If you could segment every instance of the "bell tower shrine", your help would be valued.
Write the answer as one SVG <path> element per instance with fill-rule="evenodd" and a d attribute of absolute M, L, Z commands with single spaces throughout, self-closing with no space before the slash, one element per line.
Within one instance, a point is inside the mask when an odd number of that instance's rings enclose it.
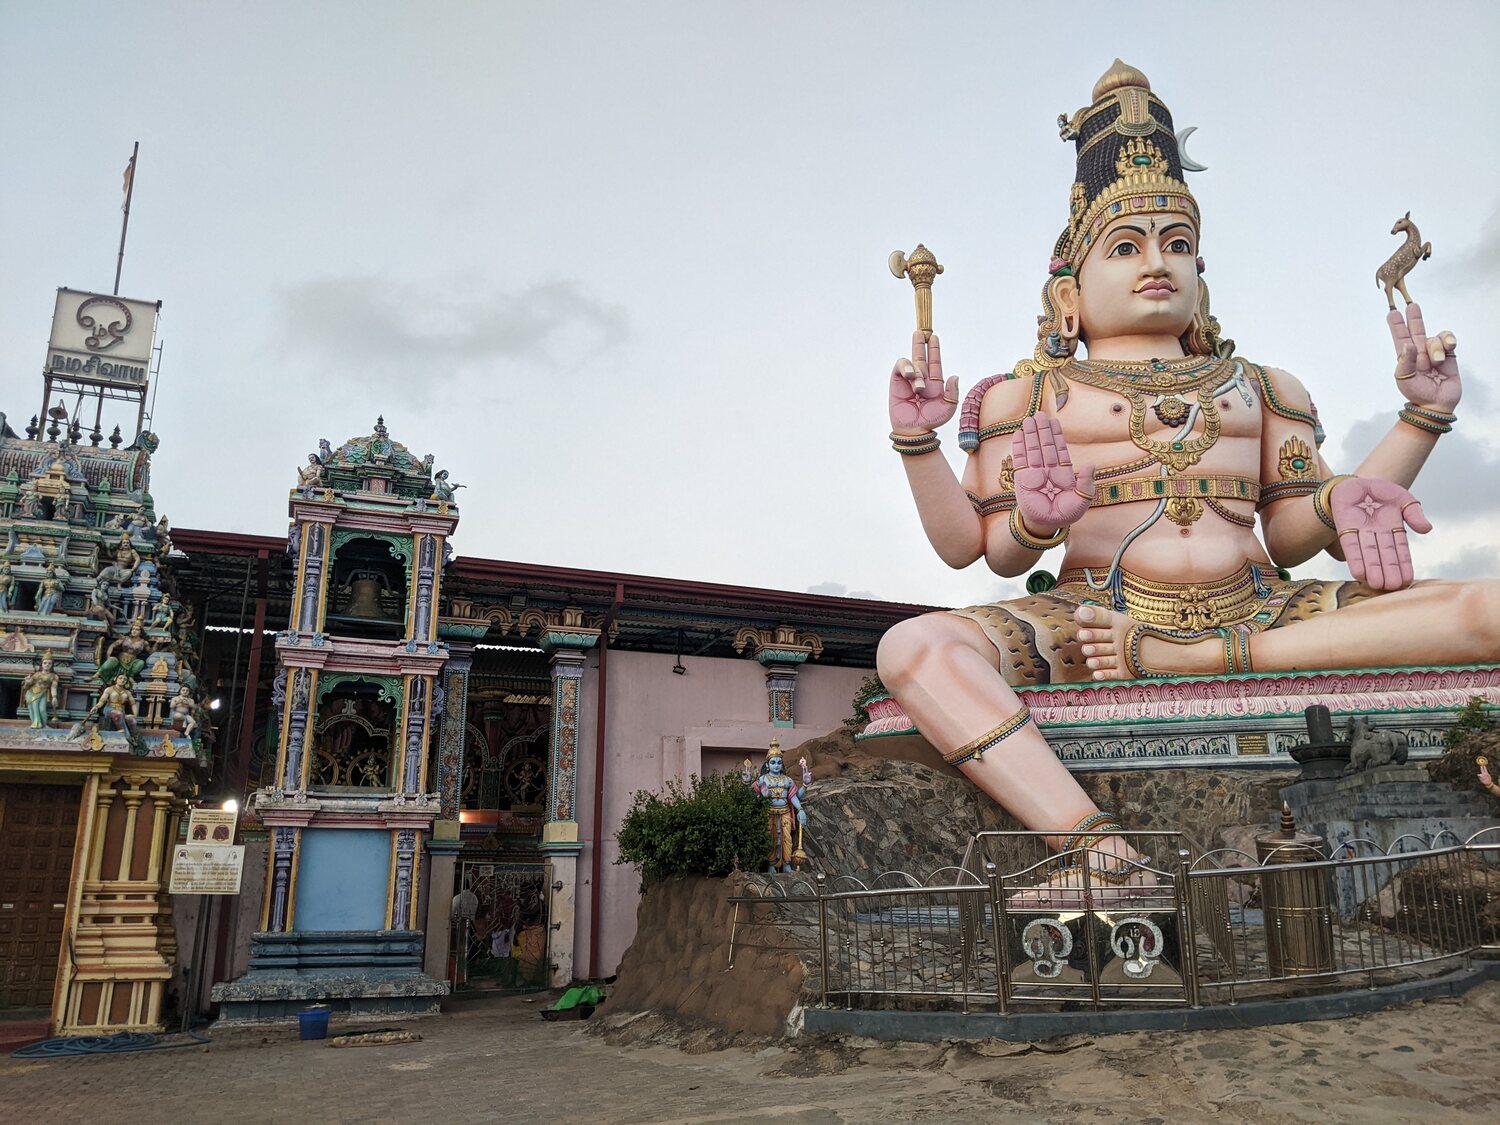
<path fill-rule="evenodd" d="M 450 653 L 436 631 L 443 567 L 459 514 L 447 475 L 390 438 L 382 417 L 370 434 L 309 455 L 290 497 L 289 553 L 296 567 L 289 623 L 276 640 L 278 671 L 271 700 L 278 729 L 276 780 L 251 798 L 269 841 L 264 904 L 246 975 L 214 990 L 226 1020 L 290 1016 L 315 997 L 340 1012 L 398 1015 L 434 1011 L 449 985 L 422 974 L 421 881 L 424 844 L 440 808 L 431 749 L 444 702 L 440 678 Z"/>

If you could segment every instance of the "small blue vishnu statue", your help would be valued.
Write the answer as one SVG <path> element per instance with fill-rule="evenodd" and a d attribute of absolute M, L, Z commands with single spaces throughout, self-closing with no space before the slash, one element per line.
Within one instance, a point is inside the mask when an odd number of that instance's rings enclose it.
<path fill-rule="evenodd" d="M 806 858 L 802 845 L 802 827 L 808 822 L 799 795 L 812 781 L 806 758 L 800 759 L 801 785 L 785 773 L 783 757 L 778 740 L 773 737 L 767 753 L 763 772 L 756 778 L 751 760 L 746 758 L 741 770 L 742 779 L 758 794 L 771 800 L 768 815 L 772 847 L 768 857 L 768 873 L 799 871 Z M 792 814 L 795 810 L 797 827 L 794 835 Z"/>

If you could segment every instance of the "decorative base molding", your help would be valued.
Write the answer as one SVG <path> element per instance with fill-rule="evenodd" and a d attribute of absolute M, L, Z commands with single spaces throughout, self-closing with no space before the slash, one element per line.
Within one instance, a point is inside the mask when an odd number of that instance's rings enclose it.
<path fill-rule="evenodd" d="M 1303 711 L 1314 704 L 1326 705 L 1336 718 L 1371 714 L 1380 726 L 1405 732 L 1415 761 L 1442 754 L 1445 733 L 1460 709 L 1476 696 L 1500 706 L 1500 665 L 1472 665 L 1451 667 L 1347 670 L 1312 673 L 1275 673 L 1039 686 L 1018 691 L 1059 758 L 1074 768 L 1167 767 L 1199 765 L 1288 766 L 1287 749 L 1307 740 Z M 887 697 L 867 704 L 871 720 L 857 739 L 914 733 L 917 729 L 895 700 Z"/>
<path fill-rule="evenodd" d="M 290 1022 L 302 1010 L 316 1003 L 335 1013 L 367 1018 L 435 1014 L 450 988 L 448 982 L 430 977 L 421 972 L 423 936 L 420 931 L 342 931 L 328 932 L 257 933 L 251 940 L 250 970 L 235 981 L 214 985 L 210 998 L 221 1006 L 220 1024 Z"/>

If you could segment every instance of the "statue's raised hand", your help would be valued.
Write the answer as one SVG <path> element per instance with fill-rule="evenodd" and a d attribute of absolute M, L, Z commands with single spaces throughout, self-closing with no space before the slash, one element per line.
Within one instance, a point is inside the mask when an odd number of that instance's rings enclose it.
<path fill-rule="evenodd" d="M 893 433 L 908 436 L 925 434 L 947 422 L 955 413 L 959 399 L 957 378 L 943 379 L 939 340 L 936 335 L 919 331 L 913 333 L 911 358 L 898 359 L 892 369 L 889 388 L 889 414 Z"/>
<path fill-rule="evenodd" d="M 1451 412 L 1461 399 L 1462 389 L 1456 357 L 1456 339 L 1453 333 L 1446 331 L 1427 337 L 1420 307 L 1415 303 L 1409 303 L 1404 311 L 1391 309 L 1387 317 L 1397 355 L 1395 378 L 1398 387 L 1409 401 L 1417 405 Z"/>
<path fill-rule="evenodd" d="M 1422 535 L 1433 529 L 1418 501 L 1402 486 L 1390 481 L 1352 477 L 1337 483 L 1329 497 L 1329 506 L 1337 528 L 1338 542 L 1343 549 L 1352 577 L 1375 590 L 1395 590 L 1410 585 L 1414 575 L 1406 530 L 1407 525 Z"/>
<path fill-rule="evenodd" d="M 1018 505 L 1026 525 L 1037 534 L 1049 533 L 1072 524 L 1087 511 L 1095 495 L 1094 466 L 1090 465 L 1075 472 L 1060 424 L 1046 412 L 1024 418 L 1021 428 L 1013 434 L 1011 454 Z"/>

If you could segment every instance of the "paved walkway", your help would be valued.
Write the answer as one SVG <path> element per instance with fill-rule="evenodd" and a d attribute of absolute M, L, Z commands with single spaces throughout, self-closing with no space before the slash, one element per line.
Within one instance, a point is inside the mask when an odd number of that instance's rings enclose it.
<path fill-rule="evenodd" d="M 1024 1121 L 1251 1121 L 1255 1122 L 1494 1121 L 1500 1094 L 1500 1054 L 1494 1042 L 1500 1019 L 1500 981 L 1465 996 L 1343 1021 L 1197 1033 L 1135 1033 L 1030 1045 L 993 1042 L 969 1045 L 808 1044 L 793 1048 L 707 1050 L 701 1036 L 680 1047 L 624 1040 L 650 1038 L 650 1016 L 620 1029 L 609 1039 L 584 1032 L 578 1023 L 545 1023 L 536 1014 L 543 1001 L 515 1001 L 406 1024 L 424 1036 L 420 1043 L 336 1050 L 295 1040 L 292 1033 L 222 1035 L 207 1047 L 37 1062 L 0 1058 L 0 1119 L 27 1125 L 111 1123 L 409 1122 L 713 1122 Z"/>

